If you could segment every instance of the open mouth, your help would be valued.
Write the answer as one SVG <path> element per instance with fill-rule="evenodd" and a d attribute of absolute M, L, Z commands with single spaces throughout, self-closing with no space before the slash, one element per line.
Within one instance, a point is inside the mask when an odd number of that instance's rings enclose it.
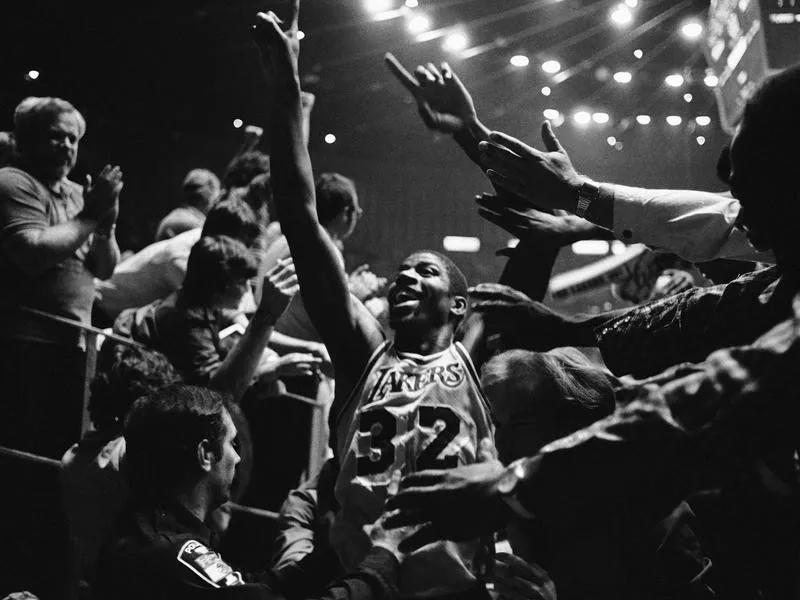
<path fill-rule="evenodd" d="M 401 307 L 414 305 L 419 302 L 420 297 L 418 293 L 412 291 L 407 289 L 400 289 L 393 293 L 391 298 L 392 304 L 396 307 Z"/>

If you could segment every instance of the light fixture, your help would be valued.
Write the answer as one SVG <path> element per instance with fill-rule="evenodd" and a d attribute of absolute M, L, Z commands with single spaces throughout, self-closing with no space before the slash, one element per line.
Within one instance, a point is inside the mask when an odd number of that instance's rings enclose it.
<path fill-rule="evenodd" d="M 529 66 L 530 61 L 527 55 L 518 54 L 512 56 L 509 61 L 511 65 L 521 68 Z"/>
<path fill-rule="evenodd" d="M 630 8 L 635 8 L 638 6 L 639 2 L 638 0 L 625 0 L 625 5 L 629 7 Z"/>
<path fill-rule="evenodd" d="M 612 22 L 619 26 L 625 26 L 631 23 L 633 19 L 633 15 L 628 7 L 624 4 L 620 4 L 615 6 L 611 13 L 611 18 Z"/>
<path fill-rule="evenodd" d="M 418 0 L 405 0 L 405 6 L 408 8 L 417 8 L 418 6 Z"/>
<path fill-rule="evenodd" d="M 297 33 L 297 39 L 299 40 L 303 40 L 306 36 L 306 35 L 302 30 L 298 30 Z"/>
<path fill-rule="evenodd" d="M 590 123 L 592 119 L 591 113 L 584 111 L 578 111 L 573 115 L 573 119 L 577 125 L 586 125 Z"/>
<path fill-rule="evenodd" d="M 633 53 L 635 58 L 640 59 L 643 57 L 643 51 L 640 49 L 636 49 Z"/>
<path fill-rule="evenodd" d="M 698 21 L 693 19 L 684 23 L 681 27 L 681 34 L 685 39 L 694 41 L 700 38 L 703 33 L 703 25 Z"/>
<path fill-rule="evenodd" d="M 584 240 L 573 243 L 571 247 L 574 254 L 579 255 L 604 255 L 608 254 L 610 247 L 608 241 L 598 240 Z"/>
<path fill-rule="evenodd" d="M 543 112 L 544 117 L 549 120 L 558 120 L 561 115 L 559 111 L 555 109 L 549 108 L 551 109 L 545 109 Z"/>
<path fill-rule="evenodd" d="M 609 122 L 610 118 L 609 114 L 605 112 L 595 112 L 592 116 L 593 121 L 598 124 L 605 124 Z"/>
<path fill-rule="evenodd" d="M 460 236 L 445 236 L 443 240 L 443 247 L 446 251 L 455 252 L 467 252 L 474 253 L 480 251 L 481 244 L 480 239 L 476 237 Z"/>
<path fill-rule="evenodd" d="M 419 34 L 428 30 L 431 26 L 431 21 L 426 15 L 418 14 L 409 19 L 407 26 L 408 31 L 412 34 Z"/>
<path fill-rule="evenodd" d="M 374 14 L 384 12 L 392 9 L 393 5 L 393 0 L 364 0 L 364 6 L 367 11 Z"/>
<path fill-rule="evenodd" d="M 458 32 L 457 33 L 453 33 L 447 36 L 442 46 L 443 50 L 450 52 L 458 52 L 465 49 L 469 43 L 465 34 Z"/>
<path fill-rule="evenodd" d="M 713 74 L 709 73 L 704 77 L 704 83 L 707 87 L 712 88 L 718 86 L 719 80 L 717 76 Z"/>
<path fill-rule="evenodd" d="M 701 146 L 703 146 L 706 142 L 706 138 L 703 136 L 697 136 L 696 139 L 697 144 Z"/>
<path fill-rule="evenodd" d="M 324 140 L 328 145 L 333 144 L 337 141 L 337 137 L 333 134 L 329 133 L 325 135 Z"/>
<path fill-rule="evenodd" d="M 695 121 L 698 126 L 704 127 L 710 125 L 711 121 L 711 117 L 704 115 L 700 115 L 695 118 Z"/>
<path fill-rule="evenodd" d="M 40 72 L 37 70 L 29 70 L 26 75 L 26 79 L 31 80 L 36 80 L 40 77 Z"/>
<path fill-rule="evenodd" d="M 669 125 L 674 127 L 679 126 L 682 122 L 682 118 L 679 116 L 675 115 L 671 115 L 666 117 L 666 121 Z"/>
<path fill-rule="evenodd" d="M 541 94 L 544 96 L 550 96 L 552 91 L 550 87 L 549 86 L 545 86 L 541 88 Z"/>
<path fill-rule="evenodd" d="M 544 62 L 541 67 L 543 71 L 549 74 L 553 74 L 558 73 L 561 69 L 561 65 L 558 61 L 554 60 L 549 60 Z"/>
<path fill-rule="evenodd" d="M 677 88 L 683 85 L 685 81 L 683 75 L 678 73 L 674 73 L 665 77 L 665 82 L 668 86 Z"/>
<path fill-rule="evenodd" d="M 613 136 L 609 136 L 606 140 L 609 146 L 615 146 L 617 142 L 617 138 Z"/>
<path fill-rule="evenodd" d="M 237 129 L 241 128 L 243 126 L 243 122 L 242 119 L 237 118 L 233 120 L 233 127 Z"/>
<path fill-rule="evenodd" d="M 641 125 L 649 125 L 651 122 L 651 117 L 645 114 L 641 114 L 636 116 L 636 121 Z"/>
<path fill-rule="evenodd" d="M 688 103 L 691 103 L 693 100 L 693 95 L 690 93 L 685 93 L 683 96 L 684 101 Z"/>
<path fill-rule="evenodd" d="M 619 71 L 614 73 L 613 77 L 616 82 L 624 84 L 630 83 L 632 79 L 632 74 L 628 71 Z"/>

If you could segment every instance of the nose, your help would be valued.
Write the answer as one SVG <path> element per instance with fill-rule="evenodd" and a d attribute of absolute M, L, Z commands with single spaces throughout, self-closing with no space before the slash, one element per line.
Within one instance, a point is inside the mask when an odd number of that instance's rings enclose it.
<path fill-rule="evenodd" d="M 396 280 L 397 283 L 408 283 L 416 281 L 418 278 L 416 271 L 413 267 L 408 267 L 408 268 L 400 270 L 397 275 Z"/>

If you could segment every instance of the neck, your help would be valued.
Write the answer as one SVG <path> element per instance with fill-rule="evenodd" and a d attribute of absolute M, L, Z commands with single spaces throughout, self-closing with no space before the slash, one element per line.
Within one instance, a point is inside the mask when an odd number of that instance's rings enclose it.
<path fill-rule="evenodd" d="M 48 187 L 53 187 L 65 179 L 66 175 L 62 176 L 38 167 L 34 161 L 28 160 L 22 157 L 19 162 L 19 167 L 30 174 Z"/>
<path fill-rule="evenodd" d="M 425 330 L 420 330 L 413 328 L 399 328 L 395 331 L 394 346 L 399 351 L 425 355 L 434 354 L 447 348 L 453 342 L 453 329 L 452 325 L 448 324 L 437 328 L 428 328 Z"/>
<path fill-rule="evenodd" d="M 208 516 L 212 511 L 210 493 L 200 482 L 190 489 L 178 494 L 177 498 L 177 502 L 197 517 L 200 521 L 205 523 Z"/>

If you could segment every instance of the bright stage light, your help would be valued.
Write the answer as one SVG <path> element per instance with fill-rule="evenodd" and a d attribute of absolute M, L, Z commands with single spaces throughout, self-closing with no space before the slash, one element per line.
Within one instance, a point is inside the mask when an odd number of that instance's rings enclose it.
<path fill-rule="evenodd" d="M 628 7 L 624 4 L 620 4 L 613 9 L 610 17 L 613 23 L 619 26 L 628 26 L 633 20 L 633 15 Z"/>
<path fill-rule="evenodd" d="M 625 0 L 625 5 L 629 7 L 630 8 L 635 8 L 638 6 L 639 2 L 638 0 Z"/>
<path fill-rule="evenodd" d="M 696 141 L 698 145 L 703 146 L 706 142 L 706 138 L 703 136 L 697 136 Z"/>
<path fill-rule="evenodd" d="M 233 127 L 238 129 L 242 127 L 243 125 L 243 120 L 238 118 L 233 120 Z"/>
<path fill-rule="evenodd" d="M 682 122 L 682 118 L 679 116 L 675 115 L 671 115 L 666 117 L 666 121 L 669 125 L 674 127 L 679 126 Z"/>
<path fill-rule="evenodd" d="M 592 116 L 593 121 L 598 124 L 607 124 L 610 120 L 610 115 L 605 112 L 595 112 Z"/>
<path fill-rule="evenodd" d="M 627 71 L 620 71 L 615 73 L 614 73 L 613 77 L 616 82 L 624 84 L 630 83 L 632 79 L 632 74 Z"/>
<path fill-rule="evenodd" d="M 406 0 L 405 2 L 405 6 L 409 8 L 417 8 L 418 6 L 418 0 Z"/>
<path fill-rule="evenodd" d="M 468 41 L 466 35 L 462 33 L 453 33 L 446 38 L 442 46 L 443 50 L 450 52 L 458 52 L 465 49 L 468 45 Z"/>
<path fill-rule="evenodd" d="M 428 30 L 431 26 L 431 20 L 425 15 L 419 14 L 412 17 L 408 22 L 407 27 L 408 31 L 412 34 L 419 34 L 424 32 Z"/>
<path fill-rule="evenodd" d="M 608 254 L 610 247 L 609 243 L 607 241 L 599 240 L 584 240 L 573 243 L 571 247 L 574 254 L 579 255 L 603 255 Z"/>
<path fill-rule="evenodd" d="M 668 86 L 677 88 L 683 85 L 685 81 L 684 76 L 678 73 L 674 73 L 669 75 L 665 78 L 665 82 Z"/>
<path fill-rule="evenodd" d="M 543 114 L 545 118 L 552 121 L 559 120 L 561 116 L 561 114 L 558 110 L 550 108 L 543 111 Z"/>
<path fill-rule="evenodd" d="M 333 144 L 337 141 L 337 137 L 334 134 L 330 133 L 325 135 L 324 140 L 329 145 Z"/>
<path fill-rule="evenodd" d="M 635 57 L 635 58 L 640 59 L 643 57 L 643 51 L 640 49 L 635 49 L 633 53 Z"/>
<path fill-rule="evenodd" d="M 558 61 L 554 60 L 549 60 L 544 62 L 541 67 L 543 71 L 549 74 L 553 74 L 558 73 L 561 69 L 561 65 Z"/>
<path fill-rule="evenodd" d="M 617 138 L 613 136 L 609 136 L 606 140 L 609 146 L 615 146 L 617 142 Z"/>
<path fill-rule="evenodd" d="M 541 94 L 544 96 L 550 96 L 552 92 L 551 88 L 549 86 L 545 86 L 541 88 Z"/>
<path fill-rule="evenodd" d="M 691 93 L 687 93 L 683 95 L 683 98 L 685 102 L 690 103 L 693 101 L 693 96 Z"/>
<path fill-rule="evenodd" d="M 446 251 L 455 252 L 467 252 L 472 253 L 480 251 L 481 244 L 480 239 L 476 237 L 458 236 L 445 236 L 443 239 L 443 247 Z"/>
<path fill-rule="evenodd" d="M 573 119 L 577 125 L 586 125 L 590 123 L 592 119 L 591 114 L 585 111 L 578 111 L 573 115 Z"/>
<path fill-rule="evenodd" d="M 713 74 L 707 74 L 704 79 L 704 83 L 707 87 L 712 88 L 717 86 L 719 82 L 718 77 Z"/>
<path fill-rule="evenodd" d="M 699 21 L 695 20 L 691 20 L 686 22 L 682 25 L 680 30 L 682 36 L 686 39 L 694 41 L 700 38 L 703 33 L 703 25 Z"/>
<path fill-rule="evenodd" d="M 528 66 L 530 62 L 529 58 L 525 55 L 518 54 L 511 57 L 509 63 L 516 67 L 523 68 Z"/>
<path fill-rule="evenodd" d="M 364 6 L 367 11 L 374 14 L 384 12 L 393 9 L 393 0 L 364 0 Z"/>
<path fill-rule="evenodd" d="M 710 125 L 711 121 L 711 117 L 704 115 L 700 115 L 695 118 L 695 121 L 698 126 L 704 127 Z"/>
<path fill-rule="evenodd" d="M 651 122 L 651 118 L 649 115 L 641 114 L 642 115 L 637 115 L 636 120 L 640 125 L 649 125 Z"/>
<path fill-rule="evenodd" d="M 29 70 L 26 75 L 27 80 L 36 80 L 40 77 L 40 72 L 37 70 Z"/>

